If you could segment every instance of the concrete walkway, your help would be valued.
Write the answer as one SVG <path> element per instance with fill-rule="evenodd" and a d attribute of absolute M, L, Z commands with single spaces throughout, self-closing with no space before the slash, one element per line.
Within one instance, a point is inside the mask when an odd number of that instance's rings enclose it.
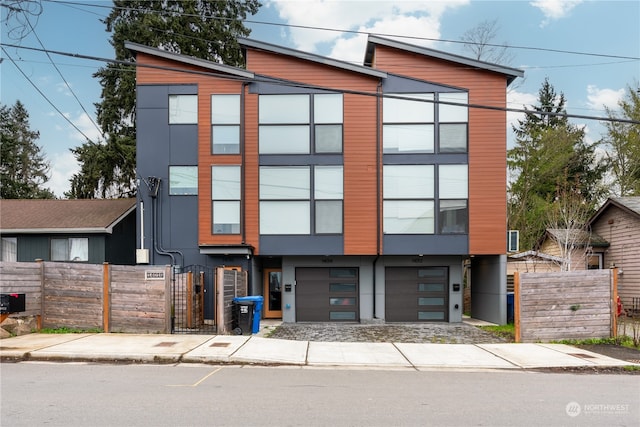
<path fill-rule="evenodd" d="M 422 370 L 447 368 L 456 369 L 516 369 L 566 367 L 606 367 L 632 365 L 630 363 L 562 344 L 456 344 L 323 342 L 274 339 L 260 336 L 200 335 L 114 334 L 31 334 L 0 340 L 0 358 L 4 361 L 79 361 L 145 363 L 259 364 L 325 367 L 355 367 Z"/>

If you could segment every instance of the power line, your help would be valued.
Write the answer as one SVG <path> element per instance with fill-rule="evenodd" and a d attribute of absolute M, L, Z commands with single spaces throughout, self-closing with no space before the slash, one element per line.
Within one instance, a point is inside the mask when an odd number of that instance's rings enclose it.
<path fill-rule="evenodd" d="M 31 31 L 47 56 L 50 62 L 58 73 L 60 77 L 68 89 L 80 106 L 83 111 L 98 131 L 103 138 L 106 139 L 104 134 L 101 129 L 94 120 L 90 114 L 89 114 L 71 86 L 65 78 L 60 70 L 49 54 L 41 40 L 37 34 L 34 28 L 28 19 L 26 19 Z"/>
<path fill-rule="evenodd" d="M 36 90 L 60 115 L 62 117 L 76 130 L 82 135 L 87 139 L 85 140 L 92 142 L 90 138 L 81 130 L 59 109 L 52 102 L 24 72 L 18 65 L 4 47 L 0 47 L 5 54 L 18 70 L 24 77 Z M 0 42 L 0 46 L 4 46 L 6 45 Z"/>
<path fill-rule="evenodd" d="M 327 27 L 320 27 L 259 21 L 244 19 L 243 22 L 253 24 L 321 31 L 344 33 L 350 34 L 365 35 L 374 34 L 378 36 L 418 40 L 460 44 L 469 44 L 469 42 L 458 40 L 443 39 L 413 36 L 409 36 L 387 33 L 375 33 L 363 31 L 339 29 Z M 42 0 L 50 3 L 92 7 L 113 9 L 130 10 L 147 13 L 154 13 L 172 16 L 178 15 L 188 17 L 202 17 L 209 19 L 227 21 L 232 21 L 236 19 L 230 18 L 214 16 L 204 16 L 173 11 L 161 11 L 149 9 L 140 9 L 85 3 L 80 3 L 61 0 Z M 575 55 L 592 56 L 608 58 L 635 60 L 640 60 L 640 57 L 615 55 L 607 54 L 556 49 L 544 48 L 528 46 L 508 45 L 485 43 L 486 46 L 516 49 L 540 51 Z"/>
<path fill-rule="evenodd" d="M 110 59 L 87 55 L 48 50 L 49 53 L 59 55 L 135 67 L 142 67 L 182 73 L 200 75 L 244 82 L 261 82 L 305 89 L 327 91 L 366 96 L 394 98 L 456 106 L 465 106 L 470 108 L 519 113 L 544 115 L 579 119 L 636 124 L 640 124 L 640 121 L 621 118 L 603 117 L 569 113 L 558 113 L 524 109 L 477 104 L 451 102 L 439 100 L 417 99 L 399 95 L 379 94 L 379 93 L 327 87 L 289 81 L 275 80 L 266 76 L 256 76 L 252 79 L 233 76 L 227 74 L 204 71 L 187 70 L 179 68 L 147 64 L 141 64 L 130 61 Z M 0 46 L 36 51 L 40 51 L 44 49 L 0 43 Z"/>

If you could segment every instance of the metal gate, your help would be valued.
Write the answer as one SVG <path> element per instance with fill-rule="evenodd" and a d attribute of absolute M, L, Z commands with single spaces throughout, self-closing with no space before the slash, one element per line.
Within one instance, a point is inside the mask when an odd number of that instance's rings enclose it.
<path fill-rule="evenodd" d="M 172 334 L 217 334 L 215 294 L 215 268 L 198 265 L 191 265 L 183 268 L 179 271 L 174 270 L 172 284 L 172 295 L 171 316 Z"/>

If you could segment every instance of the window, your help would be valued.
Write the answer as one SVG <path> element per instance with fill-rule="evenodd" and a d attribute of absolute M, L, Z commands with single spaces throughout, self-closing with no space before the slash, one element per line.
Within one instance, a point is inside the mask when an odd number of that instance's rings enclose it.
<path fill-rule="evenodd" d="M 230 94 L 215 94 L 211 96 L 212 154 L 238 154 L 240 151 L 240 124 L 241 120 L 240 95 Z"/>
<path fill-rule="evenodd" d="M 510 252 L 518 252 L 519 250 L 519 230 L 509 230 L 507 233 L 507 251 Z"/>
<path fill-rule="evenodd" d="M 84 262 L 88 261 L 88 238 L 53 238 L 51 241 L 51 261 L 65 261 Z"/>
<path fill-rule="evenodd" d="M 17 262 L 17 237 L 1 237 L 1 256 L 0 260 L 10 262 Z"/>
<path fill-rule="evenodd" d="M 439 219 L 439 232 L 442 234 L 446 234 L 467 233 L 468 223 L 468 213 L 467 200 L 440 200 Z"/>
<path fill-rule="evenodd" d="M 169 166 L 169 195 L 198 195 L 198 170 L 197 166 Z"/>
<path fill-rule="evenodd" d="M 438 99 L 445 102 L 465 105 L 461 105 L 439 104 L 439 123 L 452 123 L 459 122 L 464 123 L 468 122 L 468 94 L 465 92 L 459 92 L 455 93 L 440 93 Z"/>
<path fill-rule="evenodd" d="M 415 99 L 401 99 L 385 97 L 383 101 L 383 153 L 434 153 L 434 107 L 431 101 L 435 98 L 433 94 L 397 94 L 398 97 Z"/>
<path fill-rule="evenodd" d="M 212 166 L 212 208 L 213 234 L 240 234 L 240 211 L 241 189 L 241 173 L 240 166 L 228 166 Z"/>
<path fill-rule="evenodd" d="M 460 165 L 439 165 L 439 199 L 468 199 L 468 167 L 465 163 Z"/>
<path fill-rule="evenodd" d="M 467 124 L 439 124 L 439 152 L 444 153 L 464 153 L 468 151 Z"/>
<path fill-rule="evenodd" d="M 169 124 L 197 124 L 198 120 L 198 95 L 169 95 Z"/>
<path fill-rule="evenodd" d="M 265 166 L 260 168 L 260 233 L 265 234 L 337 234 L 342 233 L 343 215 L 343 166 L 331 166 L 298 166 Z M 313 229 L 311 225 L 312 217 L 315 218 Z"/>
<path fill-rule="evenodd" d="M 313 152 L 320 153 L 342 153 L 343 98 L 341 94 L 304 94 L 300 95 L 261 95 L 259 99 L 259 154 L 309 154 Z"/>
<path fill-rule="evenodd" d="M 434 165 L 384 165 L 383 172 L 383 192 L 384 200 L 383 207 L 384 213 L 383 228 L 385 234 L 434 234 Z"/>

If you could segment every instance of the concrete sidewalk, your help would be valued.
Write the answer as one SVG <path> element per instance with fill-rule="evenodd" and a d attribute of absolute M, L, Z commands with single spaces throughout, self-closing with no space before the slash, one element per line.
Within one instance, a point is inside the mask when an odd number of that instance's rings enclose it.
<path fill-rule="evenodd" d="M 199 363 L 222 364 L 258 364 L 326 367 L 355 367 L 422 370 L 447 368 L 456 369 L 514 369 L 572 367 L 607 367 L 633 365 L 630 363 L 562 344 L 446 344 L 325 342 L 282 340 L 258 336 L 202 335 L 113 334 L 102 333 L 98 334 L 31 334 L 0 340 L 0 358 L 4 361 L 85 361 L 139 363 Z"/>

